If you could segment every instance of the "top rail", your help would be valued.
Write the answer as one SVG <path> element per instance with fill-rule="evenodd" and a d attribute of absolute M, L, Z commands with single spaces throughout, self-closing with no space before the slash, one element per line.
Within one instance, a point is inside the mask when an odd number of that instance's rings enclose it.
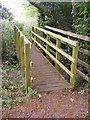
<path fill-rule="evenodd" d="M 20 30 L 15 24 L 14 27 L 15 28 L 16 28 L 20 34 L 20 36 L 23 36 L 24 38 L 25 43 L 29 43 L 31 46 L 31 43 L 23 34 Z"/>
<path fill-rule="evenodd" d="M 45 33 L 45 34 L 49 34 L 51 36 L 57 39 L 59 39 L 64 42 L 68 43 L 68 44 L 73 46 L 76 47 L 77 46 L 77 42 L 75 41 L 73 41 L 60 35 L 56 35 L 56 34 L 51 32 L 47 30 L 45 30 L 41 28 L 35 26 L 31 26 L 33 27 Z"/>
<path fill-rule="evenodd" d="M 76 38 L 80 39 L 84 41 L 90 42 L 90 37 L 78 34 L 68 31 L 66 31 L 59 29 L 55 28 L 45 25 L 45 29 L 46 28 L 50 30 L 52 30 L 56 32 L 61 33 L 65 35 L 66 35 Z"/>

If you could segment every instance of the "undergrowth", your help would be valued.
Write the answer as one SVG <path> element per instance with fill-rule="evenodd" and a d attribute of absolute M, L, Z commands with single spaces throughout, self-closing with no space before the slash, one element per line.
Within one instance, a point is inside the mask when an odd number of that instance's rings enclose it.
<path fill-rule="evenodd" d="M 12 105 L 18 103 L 18 102 L 22 102 L 24 100 L 24 96 L 26 96 L 26 91 L 25 78 L 22 78 L 21 72 L 20 70 L 20 66 L 18 64 L 14 65 L 10 64 L 12 65 L 8 65 L 8 63 L 5 63 L 2 68 L 3 72 L 2 70 L 2 109 L 5 109 L 7 106 L 9 109 L 12 108 Z M 28 90 L 28 96 L 31 95 L 37 96 L 40 97 L 40 94 L 36 93 L 38 92 L 29 87 Z"/>

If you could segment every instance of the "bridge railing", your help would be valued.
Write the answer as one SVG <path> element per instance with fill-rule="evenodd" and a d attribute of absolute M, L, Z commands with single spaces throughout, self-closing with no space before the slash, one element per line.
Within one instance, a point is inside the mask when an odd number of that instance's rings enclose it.
<path fill-rule="evenodd" d="M 30 56 L 30 48 L 31 44 L 29 40 L 24 36 L 17 26 L 14 26 L 14 30 L 15 44 L 16 49 L 17 53 L 17 58 L 18 56 L 20 67 L 21 65 L 22 76 L 25 77 L 26 83 L 26 92 L 28 92 L 28 88 L 30 85 L 30 76 L 31 78 L 30 71 L 30 61 L 31 63 Z"/>
<path fill-rule="evenodd" d="M 58 70 L 60 66 L 70 77 L 70 82 L 72 86 L 72 88 L 74 88 L 75 80 L 77 66 L 78 50 L 79 43 L 76 41 L 71 40 L 56 34 L 46 30 L 42 29 L 38 27 L 32 26 L 32 29 L 31 34 L 32 32 L 31 40 L 35 42 L 36 45 L 40 47 L 42 53 L 42 49 L 46 54 L 46 56 L 49 61 L 49 58 L 52 58 L 54 61 L 56 65 L 56 67 Z M 63 51 L 60 46 L 62 42 L 66 43 L 72 46 L 72 55 L 70 55 Z M 71 68 L 70 70 L 66 67 L 60 62 L 60 54 L 67 58 L 67 59 L 71 61 Z M 54 49 L 56 52 L 55 54 L 57 55 L 53 56 L 50 52 L 51 51 L 50 47 Z M 50 37 L 54 38 L 56 41 L 56 45 L 54 44 L 50 41 Z M 46 45 L 46 47 L 45 47 L 43 43 L 47 44 Z M 46 36 L 46 38 L 44 38 L 44 33 Z"/>
<path fill-rule="evenodd" d="M 88 48 L 90 41 L 90 37 L 78 34 L 72 32 L 59 29 L 48 26 L 45 26 L 46 29 L 50 30 L 59 34 L 65 35 L 67 37 L 73 39 L 74 37 L 74 40 L 78 40 L 84 42 L 84 45 L 85 43 L 87 47 L 85 48 L 82 47 L 84 46 L 79 46 L 79 53 L 82 53 L 80 54 L 87 56 L 84 58 L 88 57 L 88 60 L 90 56 L 90 52 Z M 83 61 L 82 58 L 78 57 L 78 61 L 77 59 L 78 63 L 78 66 L 79 64 L 82 69 L 84 67 L 88 72 L 89 74 L 90 72 L 90 66 L 86 61 L 85 63 L 85 58 Z M 87 81 L 90 82 L 89 76 L 85 74 L 82 70 L 78 69 L 77 70 L 77 74 Z"/>

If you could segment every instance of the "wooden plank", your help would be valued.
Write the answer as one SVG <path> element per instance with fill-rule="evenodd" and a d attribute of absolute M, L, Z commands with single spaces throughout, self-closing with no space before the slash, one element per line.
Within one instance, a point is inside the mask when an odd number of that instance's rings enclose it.
<path fill-rule="evenodd" d="M 70 76 L 70 82 L 72 86 L 73 89 L 75 84 L 76 71 L 77 67 L 77 63 L 78 55 L 79 43 L 77 41 L 77 46 L 75 47 L 73 47 L 72 53 L 72 57 L 76 58 L 75 59 L 75 63 L 71 63 L 71 71 L 74 75 L 72 79 Z"/>
<path fill-rule="evenodd" d="M 73 78 L 73 75 L 71 71 L 70 71 L 61 63 L 51 54 L 42 46 L 33 38 L 32 37 L 30 38 L 34 40 L 34 43 L 35 41 L 38 45 L 39 46 L 52 58 L 63 70 Z"/>
<path fill-rule="evenodd" d="M 83 61 L 79 59 L 78 58 L 78 63 L 88 69 L 90 69 L 90 65 Z"/>
<path fill-rule="evenodd" d="M 62 34 L 70 36 L 74 38 L 80 39 L 87 42 L 90 42 L 90 37 L 78 34 L 68 31 L 66 31 L 59 29 L 48 26 L 45 25 L 45 29 L 46 28 L 50 30 L 53 30 L 55 32 L 62 33 Z"/>
<path fill-rule="evenodd" d="M 82 78 L 83 76 L 83 80 L 84 79 L 89 82 L 90 82 L 90 78 L 79 70 L 77 68 L 77 74 L 79 74 Z"/>
<path fill-rule="evenodd" d="M 61 49 L 57 48 L 53 43 L 49 42 L 35 33 L 33 32 L 32 31 L 33 34 L 46 43 L 57 51 L 68 59 L 72 62 L 75 63 L 75 59 L 71 56 L 66 53 Z"/>
<path fill-rule="evenodd" d="M 60 49 L 60 40 L 58 38 L 56 41 L 56 47 Z M 59 62 L 60 60 L 60 54 L 57 50 L 56 52 L 56 58 Z M 60 68 L 58 64 L 56 62 L 55 66 L 57 69 L 58 71 L 59 69 Z"/>
<path fill-rule="evenodd" d="M 46 39 L 49 43 L 50 39 L 50 35 L 48 33 Z M 46 44 L 46 49 L 49 53 L 49 46 L 50 45 Z M 49 56 L 50 55 L 46 54 L 47 59 L 49 60 Z"/>
<path fill-rule="evenodd" d="M 67 85 L 60 85 L 62 86 L 57 86 L 45 88 L 39 88 L 38 91 L 40 92 L 44 92 L 51 91 L 60 90 L 61 88 L 61 90 L 65 88 L 67 88 Z M 69 86 L 68 84 L 68 87 L 69 88 L 72 88 L 70 87 Z"/>
<path fill-rule="evenodd" d="M 42 85 L 38 84 L 38 85 L 40 88 L 40 89 L 44 89 L 47 88 L 45 89 L 52 88 L 53 89 L 55 87 L 67 86 L 68 83 L 65 84 L 64 82 L 64 84 L 59 82 L 60 83 L 56 83 L 52 84 L 53 83 L 48 84 L 44 84 Z M 39 85 L 40 85 L 41 86 L 39 86 Z"/>
<path fill-rule="evenodd" d="M 25 44 L 25 71 L 26 85 L 26 91 L 28 94 L 28 88 L 30 85 L 30 44 Z"/>
<path fill-rule="evenodd" d="M 57 39 L 57 38 L 61 40 L 62 43 L 62 41 L 71 45 L 76 46 L 77 41 L 76 43 L 76 41 L 73 41 L 67 38 L 63 37 L 60 35 L 58 35 L 49 31 L 43 29 L 35 26 L 32 27 L 36 28 L 40 31 L 45 32 L 43 33 L 48 34 L 54 38 Z"/>
<path fill-rule="evenodd" d="M 49 62 L 46 57 L 43 56 L 43 54 L 41 54 L 40 50 L 35 47 L 35 45 L 32 46 L 32 47 L 30 56 L 33 62 L 33 68 L 34 66 L 32 73 L 33 71 L 33 77 L 37 79 L 33 80 L 32 87 L 34 89 L 38 90 L 38 92 L 40 92 L 41 88 L 43 93 L 44 89 L 47 89 L 47 91 L 51 91 L 54 90 L 55 87 L 57 91 L 59 89 L 69 88 L 70 84 L 68 83 L 67 82 L 60 74 L 61 73 L 57 71 L 55 67 L 51 64 Z M 44 74 L 44 78 L 43 76 Z M 40 85 L 40 89 L 39 87 Z M 45 86 L 46 85 L 48 86 Z"/>
<path fill-rule="evenodd" d="M 88 56 L 90 56 L 90 51 L 82 48 L 79 48 L 79 51 L 84 54 Z"/>

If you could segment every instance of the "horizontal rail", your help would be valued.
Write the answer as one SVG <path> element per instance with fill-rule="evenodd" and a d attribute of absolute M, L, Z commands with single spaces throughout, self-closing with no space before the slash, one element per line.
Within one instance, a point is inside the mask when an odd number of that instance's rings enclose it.
<path fill-rule="evenodd" d="M 20 34 L 20 36 L 23 36 L 24 38 L 25 43 L 29 43 L 31 46 L 31 43 L 23 34 L 17 26 L 16 25 L 14 26 Z"/>
<path fill-rule="evenodd" d="M 68 31 L 66 31 L 59 29 L 55 28 L 45 25 L 45 29 L 46 28 L 50 30 L 52 30 L 56 32 L 61 33 L 65 35 L 71 36 L 71 37 L 80 39 L 85 41 L 90 42 L 90 37 L 78 34 Z"/>
<path fill-rule="evenodd" d="M 53 48 L 64 56 L 68 59 L 74 63 L 75 63 L 75 59 L 66 53 L 62 50 L 56 47 L 53 43 L 49 42 L 35 33 L 33 31 L 32 34 L 33 34 L 39 38 L 41 40 L 46 43 Z"/>
<path fill-rule="evenodd" d="M 77 44 L 76 46 L 77 42 L 75 41 L 73 41 L 60 35 L 58 35 L 49 31 L 43 29 L 35 26 L 31 26 L 33 27 L 45 33 L 45 34 L 49 34 L 51 36 L 56 39 L 59 39 L 64 42 L 69 44 L 70 45 L 75 46 L 76 48 Z"/>
<path fill-rule="evenodd" d="M 82 48 L 79 48 L 79 52 L 80 52 L 88 56 L 90 56 L 90 51 L 87 50 Z"/>
<path fill-rule="evenodd" d="M 59 66 L 67 73 L 73 78 L 73 74 L 61 63 L 51 54 L 41 45 L 33 38 L 31 36 L 32 41 L 33 39 L 35 43 L 47 53 Z"/>
<path fill-rule="evenodd" d="M 83 61 L 79 59 L 78 58 L 78 63 L 88 69 L 90 69 L 90 65 Z"/>
<path fill-rule="evenodd" d="M 81 71 L 77 69 L 77 73 L 84 79 L 89 82 L 90 82 L 90 78 L 82 72 Z"/>

